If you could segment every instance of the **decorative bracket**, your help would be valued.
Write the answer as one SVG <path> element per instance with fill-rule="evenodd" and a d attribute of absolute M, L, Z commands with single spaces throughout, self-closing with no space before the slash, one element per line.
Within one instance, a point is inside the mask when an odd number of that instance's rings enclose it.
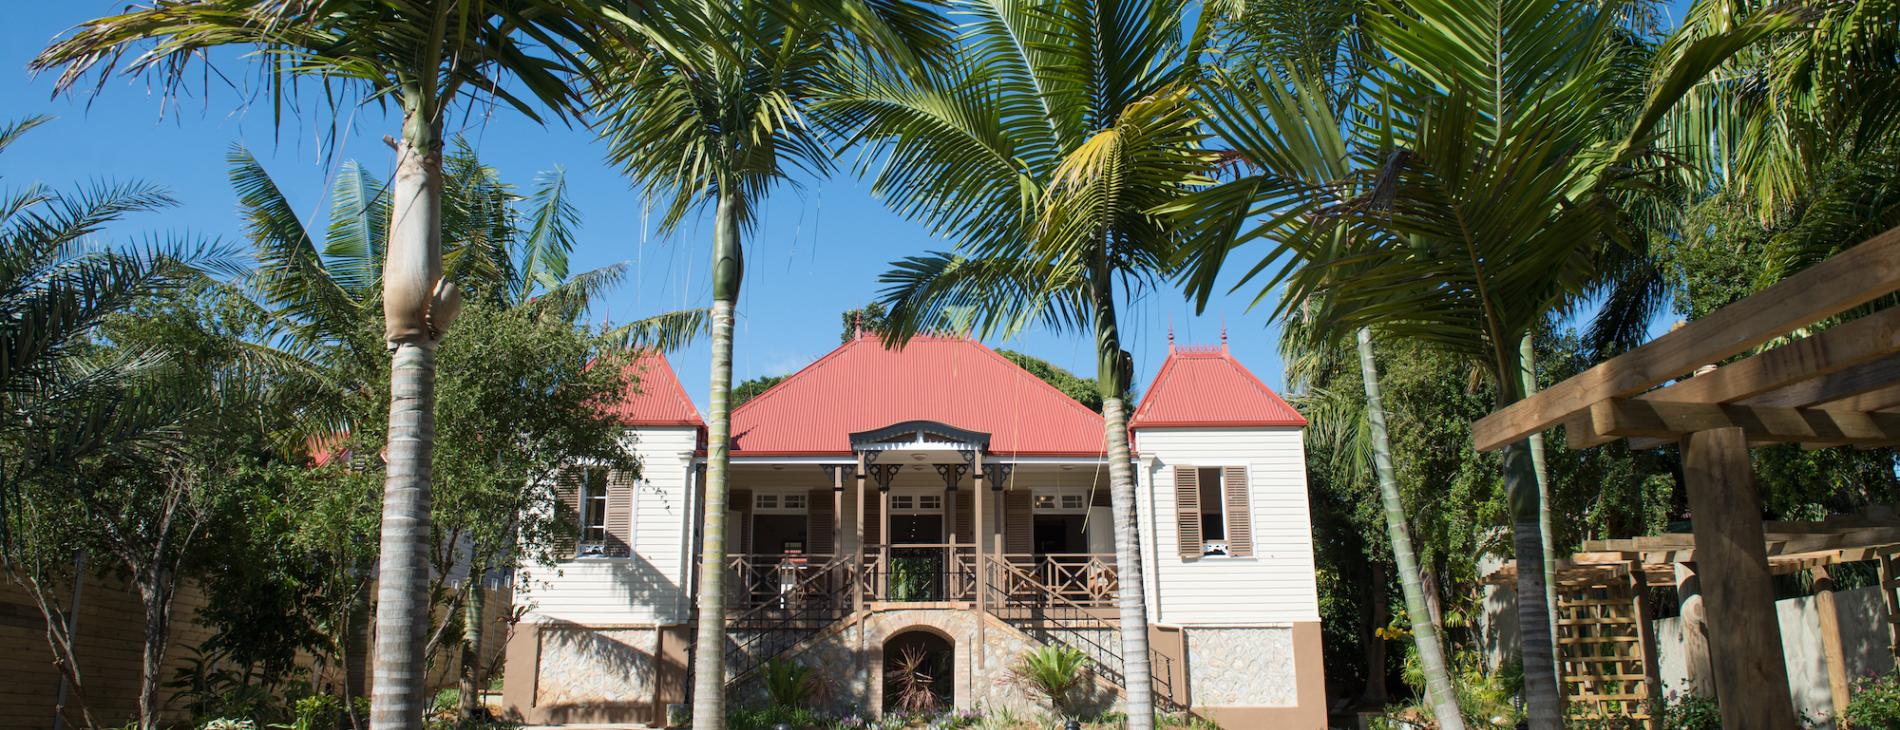
<path fill-rule="evenodd" d="M 990 482 L 991 491 L 1002 491 L 1013 470 L 1014 464 L 1002 463 L 984 464 L 985 479 Z"/>
<path fill-rule="evenodd" d="M 895 477 L 903 468 L 903 464 L 893 464 L 881 465 L 873 464 L 868 467 L 868 473 L 876 483 L 880 491 L 888 491 Z"/>
<path fill-rule="evenodd" d="M 946 491 L 955 491 L 964 475 L 968 473 L 970 467 L 960 464 L 937 464 L 933 467 L 944 481 Z"/>

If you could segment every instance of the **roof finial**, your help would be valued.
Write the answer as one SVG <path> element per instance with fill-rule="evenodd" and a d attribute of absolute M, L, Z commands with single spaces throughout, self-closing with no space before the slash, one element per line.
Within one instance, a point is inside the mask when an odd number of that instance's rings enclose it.
<path fill-rule="evenodd" d="M 853 323 L 854 339 L 862 339 L 864 334 L 863 321 L 863 314 L 862 310 L 853 312 Z"/>
<path fill-rule="evenodd" d="M 1170 322 L 1167 331 L 1168 352 L 1172 353 L 1175 349 L 1175 338 L 1173 324 Z"/>
<path fill-rule="evenodd" d="M 1220 335 L 1221 347 L 1223 352 L 1227 351 L 1228 347 L 1228 341 L 1227 330 L 1223 321 L 1220 328 Z"/>

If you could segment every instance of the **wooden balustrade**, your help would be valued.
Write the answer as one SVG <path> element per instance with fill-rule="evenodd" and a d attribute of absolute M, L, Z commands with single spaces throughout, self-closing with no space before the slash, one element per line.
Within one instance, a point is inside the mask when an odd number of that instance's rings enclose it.
<path fill-rule="evenodd" d="M 856 581 L 867 601 L 906 602 L 975 602 L 979 591 L 975 546 L 967 543 L 900 544 L 866 544 L 861 552 L 861 565 L 850 579 Z M 1036 596 L 1048 591 L 1071 603 L 1092 608 L 1114 606 L 1119 583 L 1113 554 L 1084 553 L 1045 553 L 1041 554 L 1006 554 L 998 556 L 1019 569 L 1007 575 L 992 574 L 990 579 L 1001 582 L 1001 595 Z M 786 586 L 797 584 L 802 577 L 832 561 L 833 555 L 732 554 L 727 557 L 729 606 L 748 607 L 779 599 Z M 850 592 L 853 585 L 847 581 L 840 590 Z"/>

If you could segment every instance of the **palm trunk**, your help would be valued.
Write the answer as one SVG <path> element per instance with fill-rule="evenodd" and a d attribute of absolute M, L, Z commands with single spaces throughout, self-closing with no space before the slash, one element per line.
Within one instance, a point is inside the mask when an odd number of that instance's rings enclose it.
<path fill-rule="evenodd" d="M 1112 286 L 1105 261 L 1097 262 L 1093 291 L 1098 363 L 1098 383 L 1103 396 L 1103 415 L 1109 465 L 1110 491 L 1118 580 L 1118 596 L 1127 730 L 1153 730 L 1155 714 L 1148 625 L 1134 481 L 1128 438 L 1125 398 L 1130 374 L 1120 342 Z"/>
<path fill-rule="evenodd" d="M 480 707 L 481 653 L 485 626 L 483 620 L 484 598 L 480 571 L 471 566 L 471 572 L 464 585 L 463 618 L 459 681 L 459 703 L 458 714 L 463 727 L 473 727 L 477 719 L 477 712 Z"/>
<path fill-rule="evenodd" d="M 1367 675 L 1360 701 L 1362 707 L 1369 709 L 1379 709 L 1384 707 L 1388 701 L 1386 640 L 1379 632 L 1389 621 L 1387 578 L 1383 562 L 1375 560 L 1369 562 L 1371 577 L 1368 600 L 1362 610 L 1365 627 L 1361 634 Z"/>
<path fill-rule="evenodd" d="M 1366 398 L 1367 417 L 1371 434 L 1375 469 L 1387 529 L 1408 613 L 1412 620 L 1413 637 L 1425 676 L 1428 702 L 1440 728 L 1447 730 L 1463 730 L 1464 724 L 1438 634 L 1435 613 L 1429 607 L 1394 470 L 1380 387 L 1369 329 L 1361 328 L 1357 334 L 1357 346 Z"/>
<path fill-rule="evenodd" d="M 1561 726 L 1562 707 L 1551 634 L 1550 603 L 1547 599 L 1545 574 L 1542 570 L 1523 568 L 1542 565 L 1545 553 L 1539 522 L 1541 499 L 1537 490 L 1536 473 L 1528 442 L 1521 441 L 1508 446 L 1504 453 L 1504 485 L 1511 507 L 1515 556 L 1519 567 L 1516 584 L 1525 694 L 1531 730 L 1558 730 Z M 1498 409 L 1509 405 L 1523 398 L 1520 378 L 1510 377 L 1522 369 L 1516 348 L 1507 348 L 1502 354 L 1498 379 Z"/>
<path fill-rule="evenodd" d="M 370 728 L 374 730 L 413 730 L 421 727 L 427 698 L 424 644 L 430 623 L 428 558 L 431 534 L 431 461 L 433 453 L 435 349 L 438 332 L 430 332 L 430 302 L 441 276 L 440 246 L 442 181 L 439 136 L 422 96 L 406 94 L 404 127 L 392 188 L 392 213 L 384 272 L 385 338 L 393 345 L 385 489 L 381 529 Z"/>
<path fill-rule="evenodd" d="M 716 212 L 714 239 L 711 367 L 705 495 L 697 614 L 698 622 L 693 663 L 693 727 L 697 730 L 719 730 L 724 725 L 725 639 L 723 587 L 724 571 L 725 517 L 728 493 L 729 424 L 734 312 L 743 276 L 743 258 L 735 193 L 722 190 Z"/>
<path fill-rule="evenodd" d="M 1544 436 L 1540 431 L 1528 437 L 1529 451 L 1535 474 L 1539 498 L 1539 532 L 1544 550 L 1543 570 L 1545 579 L 1547 605 L 1556 606 L 1556 555 L 1553 549 L 1555 544 L 1554 539 Z M 1527 332 L 1520 342 L 1519 350 L 1524 396 L 1537 392 L 1536 364 L 1533 335 Z M 1553 623 L 1552 636 L 1554 641 L 1555 628 Z"/>

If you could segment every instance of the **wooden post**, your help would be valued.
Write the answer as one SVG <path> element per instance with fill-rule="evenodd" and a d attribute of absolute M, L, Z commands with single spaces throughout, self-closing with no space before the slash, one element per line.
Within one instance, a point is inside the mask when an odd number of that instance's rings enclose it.
<path fill-rule="evenodd" d="M 1638 654 L 1641 660 L 1648 706 L 1645 726 L 1649 728 L 1659 728 L 1664 712 L 1664 695 L 1660 676 L 1659 657 L 1654 634 L 1654 615 L 1649 606 L 1647 575 L 1639 553 L 1628 564 L 1630 575 L 1633 612 L 1638 640 Z"/>
<path fill-rule="evenodd" d="M 1889 547 L 1877 552 L 1878 577 L 1882 602 L 1885 609 L 1889 641 L 1889 652 L 1900 658 L 1900 596 L 1896 596 L 1896 589 L 1900 589 L 1900 570 L 1896 570 L 1896 555 L 1900 553 L 1900 549 Z"/>
<path fill-rule="evenodd" d="M 983 461 L 983 452 L 979 449 L 974 452 L 971 468 L 973 488 L 972 507 L 975 572 L 976 639 L 973 668 L 984 667 L 986 662 L 986 620 L 984 614 L 987 610 L 987 598 L 990 570 L 986 559 L 985 540 L 985 469 Z"/>
<path fill-rule="evenodd" d="M 889 601 L 889 577 L 892 571 L 890 548 L 892 542 L 891 521 L 890 486 L 889 480 L 893 477 L 879 477 L 878 481 L 880 508 L 880 550 L 878 597 Z"/>
<path fill-rule="evenodd" d="M 863 546 L 865 498 L 867 470 L 864 456 L 861 451 L 856 458 L 856 488 L 854 516 L 855 522 L 852 547 L 854 568 L 852 584 L 854 613 L 864 611 L 864 598 L 863 594 L 864 580 Z"/>
<path fill-rule="evenodd" d="M 1831 717 L 1839 719 L 1845 711 L 1849 700 L 1849 685 L 1835 596 L 1835 588 L 1827 566 L 1821 565 L 1811 568 L 1812 586 L 1825 661 L 1828 672 L 1828 683 L 1834 710 Z"/>
<path fill-rule="evenodd" d="M 1712 666 L 1725 728 L 1792 728 L 1798 726 L 1792 705 L 1763 536 L 1761 501 L 1753 477 L 1743 429 L 1730 427 L 1692 433 L 1682 441 L 1683 469 L 1693 521 L 1697 560 L 1706 602 Z"/>
<path fill-rule="evenodd" d="M 1704 697 L 1716 697 L 1716 690 L 1713 680 L 1713 671 L 1709 657 L 1709 642 L 1705 608 L 1701 594 L 1700 582 L 1695 563 L 1674 563 L 1674 569 L 1683 635 L 1683 653 L 1685 669 L 1686 693 Z"/>
<path fill-rule="evenodd" d="M 833 479 L 833 505 L 831 527 L 833 534 L 833 550 L 839 554 L 833 557 L 841 557 L 848 548 L 843 530 L 843 496 L 844 492 L 843 477 L 846 466 L 835 466 L 831 468 Z"/>

